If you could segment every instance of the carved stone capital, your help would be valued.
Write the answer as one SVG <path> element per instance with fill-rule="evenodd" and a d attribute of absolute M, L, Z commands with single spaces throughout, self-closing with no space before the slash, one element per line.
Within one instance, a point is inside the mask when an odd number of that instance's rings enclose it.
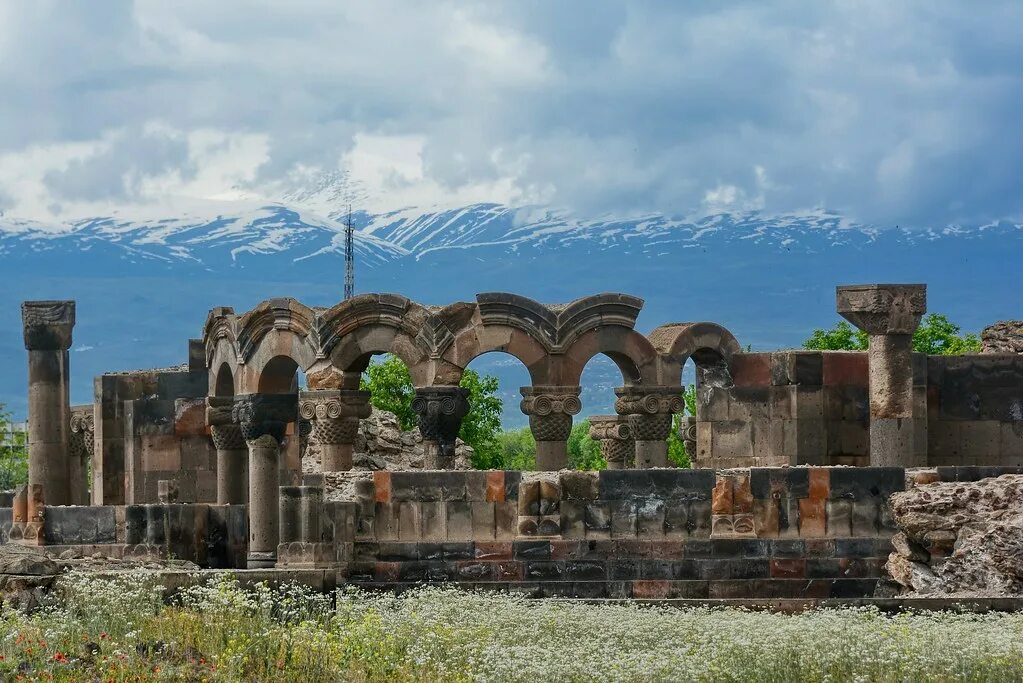
<path fill-rule="evenodd" d="M 246 442 L 242 435 L 241 426 L 233 424 L 219 424 L 211 425 L 210 430 L 213 443 L 217 450 L 241 450 L 246 448 Z"/>
<path fill-rule="evenodd" d="M 858 328 L 872 335 L 910 335 L 917 329 L 922 315 L 926 312 L 926 285 L 918 284 L 873 284 L 869 285 L 850 285 L 836 287 L 836 311 Z"/>
<path fill-rule="evenodd" d="M 572 424 L 572 416 L 579 413 L 582 407 L 580 399 L 581 387 L 577 386 L 547 385 L 538 385 L 520 388 L 523 399 L 520 405 L 522 412 L 529 416 L 530 429 L 536 441 L 564 441 L 568 439 Z"/>
<path fill-rule="evenodd" d="M 631 427 L 627 416 L 593 416 L 589 418 L 590 427 L 589 434 L 591 438 L 600 442 L 602 455 L 612 469 L 620 469 L 630 458 L 634 451 L 634 441 Z"/>
<path fill-rule="evenodd" d="M 530 416 L 538 416 L 542 417 L 557 414 L 574 415 L 580 413 L 582 406 L 580 399 L 581 387 L 577 386 L 543 385 L 523 387 L 519 390 L 523 397 L 520 406 L 523 413 Z"/>
<path fill-rule="evenodd" d="M 670 415 L 684 412 L 685 406 L 682 387 L 633 385 L 616 388 L 615 392 L 617 396 L 615 407 L 616 412 L 621 415 L 644 415 L 648 416 L 659 415 Z"/>
<path fill-rule="evenodd" d="M 248 394 L 235 397 L 233 408 L 233 419 L 239 424 L 243 438 L 252 445 L 257 442 L 261 447 L 269 445 L 264 437 L 271 438 L 278 444 L 283 440 L 287 424 L 297 419 L 297 405 L 296 396 L 289 394 Z"/>
<path fill-rule="evenodd" d="M 440 444 L 443 455 L 453 455 L 455 442 L 464 416 L 469 412 L 470 406 L 468 399 L 469 390 L 456 386 L 436 386 L 416 389 L 416 396 L 411 406 L 418 418 L 418 425 L 424 440 Z"/>
<path fill-rule="evenodd" d="M 231 396 L 223 397 L 218 397 L 208 396 L 206 399 L 206 421 L 208 425 L 212 426 L 236 424 L 233 409 L 234 409 L 235 397 Z"/>
<path fill-rule="evenodd" d="M 364 419 L 370 416 L 372 409 L 370 402 L 371 394 L 367 391 L 348 389 L 333 389 L 304 392 L 301 393 L 299 399 L 299 414 L 302 419 L 313 421 L 328 420 L 334 420 L 344 418 Z"/>
<path fill-rule="evenodd" d="M 72 332 L 75 322 L 75 302 L 70 300 L 64 301 L 26 301 L 22 303 L 22 311 L 24 343 L 27 350 L 68 350 L 72 344 Z"/>
<path fill-rule="evenodd" d="M 73 410 L 70 420 L 70 437 L 69 444 L 71 457 L 91 458 L 94 452 L 94 413 L 92 405 L 79 409 Z"/>

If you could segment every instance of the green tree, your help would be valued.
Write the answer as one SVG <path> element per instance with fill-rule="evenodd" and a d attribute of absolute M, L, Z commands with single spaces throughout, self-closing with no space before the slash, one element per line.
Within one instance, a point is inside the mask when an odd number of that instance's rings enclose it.
<path fill-rule="evenodd" d="M 528 426 L 517 430 L 506 431 L 496 437 L 501 449 L 501 468 L 515 470 L 535 470 L 536 446 L 535 440 Z"/>
<path fill-rule="evenodd" d="M 588 418 L 573 424 L 567 444 L 567 451 L 568 467 L 579 470 L 598 470 L 605 469 L 607 464 L 602 455 L 599 442 L 591 438 L 589 434 L 590 424 Z"/>
<path fill-rule="evenodd" d="M 962 334 L 959 326 L 949 321 L 945 314 L 931 313 L 925 316 L 913 336 L 913 347 L 916 352 L 934 355 L 957 355 L 980 352 L 981 344 L 977 335 L 972 333 Z M 868 338 L 866 333 L 855 328 L 846 321 L 840 321 L 830 330 L 816 329 L 803 344 L 803 348 L 815 350 L 844 350 L 860 351 L 868 349 Z"/>
<path fill-rule="evenodd" d="M 689 453 L 681 437 L 681 427 L 683 415 L 674 415 L 672 423 L 672 429 L 668 439 L 668 460 L 678 468 L 690 468 L 694 454 Z M 683 396 L 686 408 L 686 416 L 696 416 L 696 389 L 695 384 L 690 384 L 684 389 Z"/>
<path fill-rule="evenodd" d="M 11 412 L 6 411 L 4 404 L 0 403 L 0 490 L 8 490 L 16 488 L 27 483 L 28 477 L 27 435 L 22 431 L 14 431 Z"/>
<path fill-rule="evenodd" d="M 497 396 L 498 380 L 492 376 L 482 376 L 468 368 L 463 374 L 460 386 L 469 389 L 470 412 L 463 419 L 459 435 L 462 440 L 474 449 L 473 466 L 482 469 L 491 468 L 502 461 L 502 449 L 497 437 L 501 430 L 502 400 Z M 360 388 L 371 392 L 371 403 L 375 408 L 395 413 L 403 430 L 411 430 L 417 425 L 417 418 L 411 406 L 415 395 L 415 389 L 407 366 L 396 356 L 388 354 L 382 361 L 371 363 L 362 377 Z"/>

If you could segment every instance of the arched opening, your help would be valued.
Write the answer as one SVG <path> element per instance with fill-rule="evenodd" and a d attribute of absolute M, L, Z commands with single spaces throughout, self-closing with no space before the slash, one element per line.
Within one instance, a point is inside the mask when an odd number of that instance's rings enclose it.
<path fill-rule="evenodd" d="M 574 420 L 567 447 L 568 467 L 573 469 L 594 470 L 606 469 L 608 464 L 603 455 L 600 442 L 590 438 L 591 416 L 616 416 L 615 405 L 616 396 L 615 391 L 618 386 L 640 383 L 639 372 L 634 363 L 623 355 L 612 352 L 596 354 L 587 361 L 582 370 L 579 381 L 582 411 Z M 634 465 L 628 457 L 622 468 L 630 468 Z"/>
<path fill-rule="evenodd" d="M 229 397 L 235 395 L 234 380 L 234 375 L 228 363 L 225 362 L 220 365 L 216 375 L 214 390 L 214 395 L 218 397 Z"/>
<path fill-rule="evenodd" d="M 470 390 L 470 412 L 463 420 L 461 437 L 474 452 L 472 458 L 475 467 L 483 469 L 535 469 L 536 446 L 528 424 L 528 418 L 520 408 L 522 397 L 520 388 L 533 385 L 528 369 L 520 358 L 499 349 L 475 356 L 466 366 L 459 385 Z"/>
<path fill-rule="evenodd" d="M 292 358 L 288 356 L 276 356 L 265 365 L 259 376 L 258 385 L 258 393 L 288 394 L 292 393 L 297 394 L 298 390 L 297 372 L 299 368 L 298 363 Z"/>
<path fill-rule="evenodd" d="M 421 437 L 417 429 L 417 419 L 412 407 L 415 391 L 411 372 L 405 361 L 395 354 L 380 352 L 363 354 L 344 370 L 346 378 L 359 377 L 358 389 L 370 392 L 371 414 L 364 422 L 365 428 L 360 428 L 353 448 L 353 465 L 358 468 L 385 469 L 389 464 L 408 469 L 418 469 L 424 467 L 424 450 Z"/>
<path fill-rule="evenodd" d="M 263 368 L 257 383 L 258 393 L 269 394 L 292 394 L 296 403 L 296 416 L 300 379 L 305 377 L 297 361 L 289 356 L 275 356 Z M 302 426 L 296 417 L 296 421 L 289 423 L 286 428 L 284 441 L 281 445 L 279 462 L 280 485 L 296 485 L 301 483 L 302 465 Z"/>

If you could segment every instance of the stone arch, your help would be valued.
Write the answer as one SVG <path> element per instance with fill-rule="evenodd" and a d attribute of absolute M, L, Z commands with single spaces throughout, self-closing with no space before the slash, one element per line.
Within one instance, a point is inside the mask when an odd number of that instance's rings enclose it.
<path fill-rule="evenodd" d="M 287 357 L 298 367 L 307 371 L 316 363 L 319 353 L 319 342 L 316 330 L 316 314 L 314 310 L 293 299 L 268 299 L 237 319 L 237 339 L 240 367 L 236 377 L 236 386 L 240 393 L 257 393 L 260 385 L 267 383 L 263 376 L 267 372 L 275 372 L 280 365 L 270 365 L 278 357 Z"/>
<path fill-rule="evenodd" d="M 298 390 L 296 382 L 297 372 L 301 366 L 291 355 L 278 355 L 269 359 L 259 373 L 257 384 L 255 388 L 256 393 L 265 394 L 293 394 L 297 396 Z"/>
<path fill-rule="evenodd" d="M 529 374 L 531 383 L 535 385 L 550 384 L 550 352 L 542 343 L 521 328 L 500 324 L 483 325 L 477 324 L 460 331 L 442 360 L 454 368 L 453 372 L 458 375 L 453 384 L 457 382 L 466 367 L 475 359 L 488 353 L 503 353 L 518 359 L 525 367 Z"/>
<path fill-rule="evenodd" d="M 634 330 L 625 327 L 614 326 L 594 328 L 578 336 L 566 353 L 558 359 L 561 383 L 568 385 L 578 385 L 585 367 L 594 356 L 602 354 L 611 359 L 621 371 L 624 385 L 643 384 L 656 384 L 658 377 L 658 355 L 656 350 L 647 338 Z"/>
<path fill-rule="evenodd" d="M 423 339 L 435 327 L 430 310 L 402 296 L 394 294 L 365 294 L 342 302 L 321 314 L 318 327 L 321 343 L 321 354 L 327 357 L 334 368 L 343 373 L 360 373 L 368 366 L 372 355 L 390 353 L 402 360 L 409 368 L 414 381 L 426 381 L 426 362 L 430 356 L 430 344 Z"/>
<path fill-rule="evenodd" d="M 733 356 L 741 351 L 741 347 L 732 333 L 718 324 L 707 322 L 695 322 L 693 323 L 674 323 L 657 327 L 649 336 L 651 343 L 658 353 L 662 364 L 662 381 L 666 384 L 681 384 L 682 370 L 687 360 L 691 358 L 697 366 L 698 372 L 717 370 L 729 371 Z"/>

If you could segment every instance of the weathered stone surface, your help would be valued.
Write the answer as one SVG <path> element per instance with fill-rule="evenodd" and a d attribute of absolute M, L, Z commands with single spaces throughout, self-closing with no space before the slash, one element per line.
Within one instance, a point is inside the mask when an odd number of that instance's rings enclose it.
<path fill-rule="evenodd" d="M 934 482 L 894 494 L 890 501 L 895 522 L 905 536 L 892 539 L 895 550 L 889 558 L 887 568 L 892 578 L 907 590 L 919 593 L 979 593 L 1004 595 L 1023 593 L 1023 475 L 1004 475 L 972 482 Z"/>
<path fill-rule="evenodd" d="M 8 544 L 0 545 L 0 574 L 7 575 L 27 575 L 40 576 L 57 574 L 59 570 L 57 563 L 42 548 Z"/>
<path fill-rule="evenodd" d="M 1006 353 L 1023 354 L 1023 320 L 1007 320 L 997 322 L 985 328 L 981 333 L 982 353 Z"/>

